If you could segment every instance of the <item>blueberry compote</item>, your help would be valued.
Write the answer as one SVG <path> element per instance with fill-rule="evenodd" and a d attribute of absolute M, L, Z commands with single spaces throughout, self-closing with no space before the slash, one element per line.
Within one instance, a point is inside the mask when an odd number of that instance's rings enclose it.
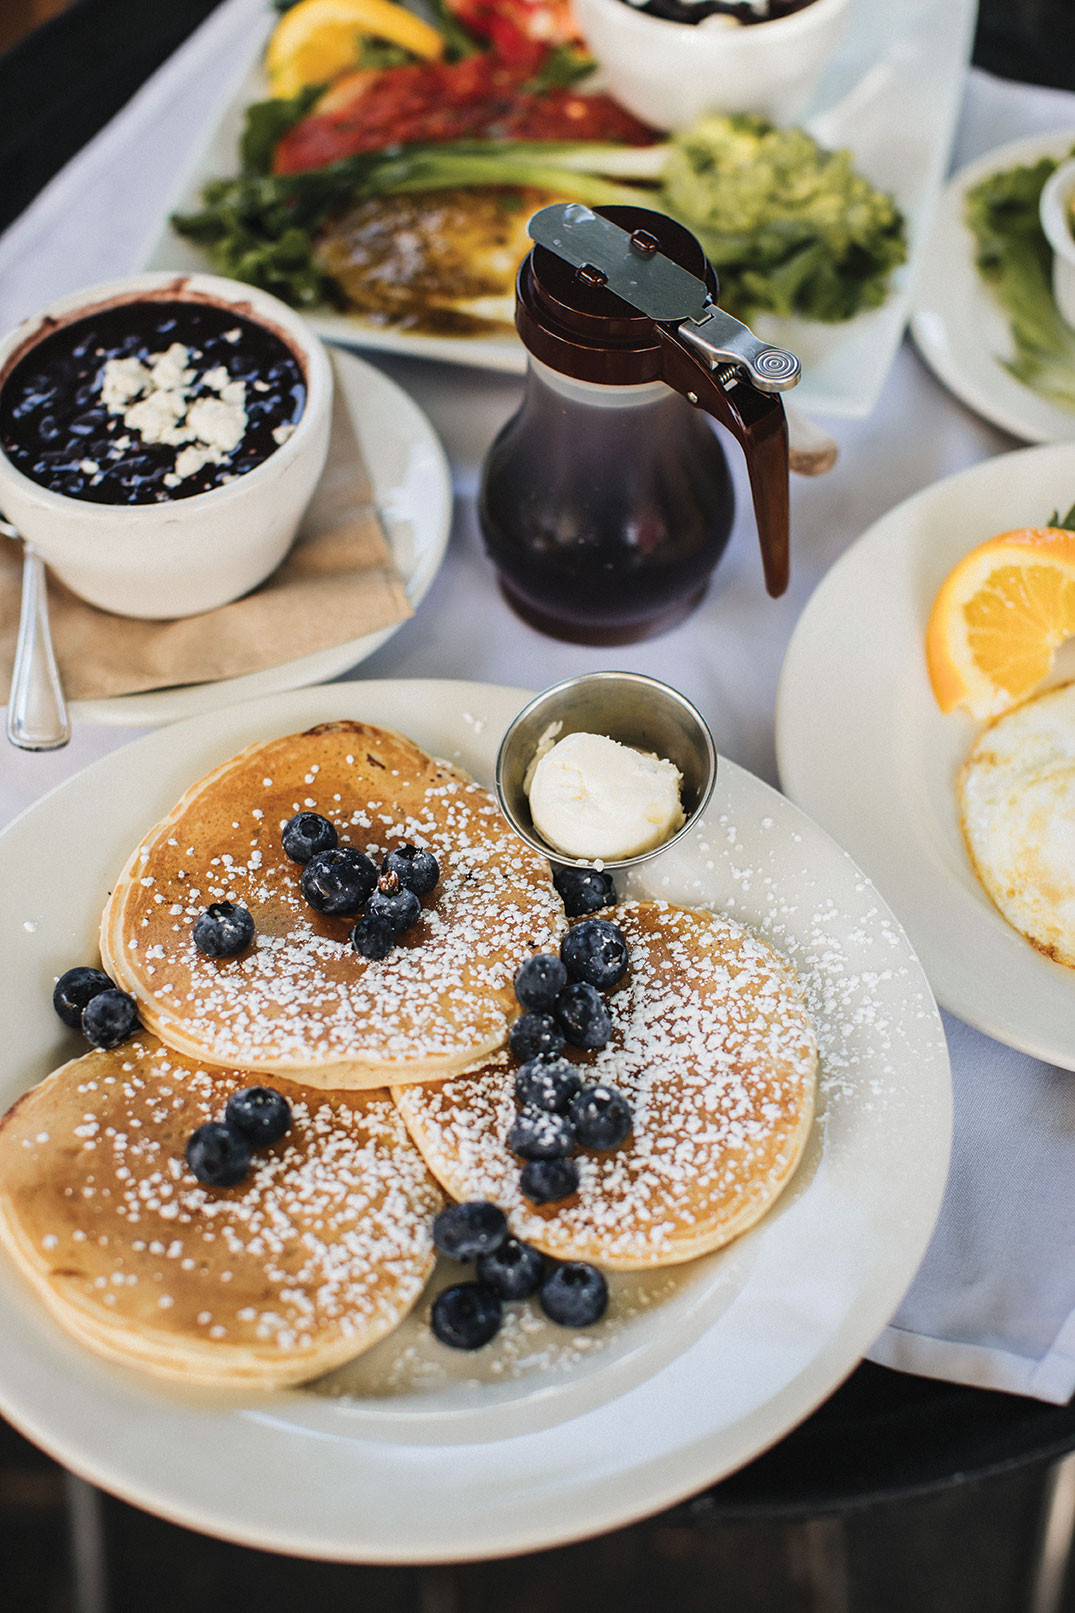
<path fill-rule="evenodd" d="M 287 440 L 307 401 L 304 369 L 295 353 L 276 332 L 222 304 L 192 300 L 159 300 L 150 298 L 103 308 L 59 326 L 38 340 L 16 363 L 0 389 L 0 443 L 13 464 L 31 480 L 68 497 L 115 505 L 145 504 L 203 493 L 255 468 Z"/>

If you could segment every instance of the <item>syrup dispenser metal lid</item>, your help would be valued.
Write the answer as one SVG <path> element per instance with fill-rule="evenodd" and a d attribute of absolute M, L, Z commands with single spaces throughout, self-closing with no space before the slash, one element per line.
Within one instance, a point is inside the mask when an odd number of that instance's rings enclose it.
<path fill-rule="evenodd" d="M 575 267 L 578 278 L 596 289 L 605 289 L 656 323 L 677 323 L 681 334 L 711 366 L 729 363 L 743 369 L 751 385 L 765 392 L 785 391 L 797 384 L 802 369 L 795 354 L 760 340 L 744 325 L 718 307 L 710 284 L 663 252 L 661 239 L 642 226 L 630 230 L 578 203 L 550 205 L 533 216 L 528 225 L 529 237 Z"/>

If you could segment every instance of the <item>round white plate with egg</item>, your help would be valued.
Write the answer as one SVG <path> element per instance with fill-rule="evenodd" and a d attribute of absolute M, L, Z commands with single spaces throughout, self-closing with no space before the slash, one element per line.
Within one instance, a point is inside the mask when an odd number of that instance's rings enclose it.
<path fill-rule="evenodd" d="M 372 485 L 375 505 L 410 604 L 417 609 L 445 556 L 451 524 L 453 495 L 450 471 L 444 451 L 429 419 L 401 387 L 354 353 L 331 349 L 336 385 L 342 388 Z M 71 703 L 73 721 L 125 726 L 169 722 L 239 701 L 333 679 L 370 656 L 406 623 L 402 621 L 362 636 L 242 676 Z"/>
<path fill-rule="evenodd" d="M 976 268 L 974 239 L 964 220 L 965 196 L 971 188 L 997 171 L 1030 164 L 1046 156 L 1063 159 L 1075 148 L 1075 131 L 1022 138 L 995 150 L 967 165 L 949 182 L 939 198 L 914 287 L 910 327 L 920 352 L 945 386 L 976 413 L 1022 440 L 1043 443 L 1075 440 L 1075 414 L 1029 388 L 1009 372 L 1003 361 L 1013 353 L 1008 322 Z"/>
<path fill-rule="evenodd" d="M 1075 1070 L 1075 971 L 1044 956 L 1007 923 L 980 884 L 963 844 L 955 778 L 983 724 L 958 711 L 942 715 L 931 690 L 924 653 L 926 625 L 935 594 L 947 573 L 965 553 L 1001 531 L 1044 524 L 1075 501 L 1075 444 L 1054 444 L 1005 454 L 935 484 L 891 510 L 845 553 L 817 588 L 800 618 L 785 659 L 778 693 L 776 735 L 781 784 L 790 796 L 846 847 L 891 906 L 910 937 L 941 1004 L 989 1036 L 1066 1069 Z M 1063 682 L 1075 676 L 1075 642 L 1060 650 L 1049 683 Z"/>
<path fill-rule="evenodd" d="M 66 1466 L 109 1491 L 184 1525 L 268 1550 L 369 1563 L 437 1562 L 531 1551 L 612 1529 L 690 1495 L 750 1460 L 799 1422 L 844 1379 L 886 1324 L 916 1272 L 941 1205 L 950 1145 L 951 1091 L 945 1035 L 925 978 L 907 940 L 871 885 L 826 834 L 777 792 L 733 764 L 723 762 L 703 826 L 640 870 L 626 890 L 719 908 L 755 928 L 797 964 L 822 1050 L 817 1116 L 797 1174 L 767 1217 L 723 1251 L 661 1274 L 612 1274 L 610 1314 L 588 1332 L 556 1329 L 530 1303 L 513 1307 L 498 1339 L 475 1354 L 450 1352 L 430 1335 L 428 1295 L 399 1329 L 356 1362 L 305 1390 L 262 1394 L 192 1393 L 98 1359 L 61 1332 L 0 1254 L 0 1413 Z M 96 923 L 111 879 L 137 838 L 197 777 L 250 742 L 343 717 L 392 726 L 491 785 L 499 740 L 529 694 L 488 684 L 366 681 L 293 692 L 184 722 L 134 741 L 56 789 L 0 836 L 0 954 L 10 1003 L 0 1098 L 5 1105 L 81 1047 L 51 1010 L 53 979 L 71 964 L 96 957 Z"/>

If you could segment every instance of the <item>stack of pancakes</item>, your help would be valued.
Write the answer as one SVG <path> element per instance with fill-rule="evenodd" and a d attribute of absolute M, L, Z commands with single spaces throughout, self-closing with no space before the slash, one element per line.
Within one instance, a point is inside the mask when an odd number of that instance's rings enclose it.
<path fill-rule="evenodd" d="M 0 1125 L 0 1238 L 63 1325 L 96 1351 L 161 1374 L 218 1385 L 299 1383 L 350 1358 L 388 1331 L 415 1303 L 434 1261 L 429 1224 L 444 1198 L 491 1198 L 508 1212 L 512 1231 L 553 1255 L 625 1270 L 681 1262 L 722 1244 L 761 1217 L 795 1170 L 812 1117 L 817 1045 L 794 973 L 772 950 L 725 919 L 660 903 L 626 903 L 606 914 L 624 930 L 631 956 L 627 976 L 609 999 L 615 1031 L 600 1053 L 578 1055 L 582 1077 L 618 1085 L 633 1105 L 633 1133 L 618 1150 L 581 1156 L 578 1193 L 538 1209 L 518 1192 L 519 1162 L 505 1144 L 514 1113 L 515 1062 L 506 1049 L 516 967 L 533 952 L 556 951 L 567 922 L 547 864 L 514 836 L 487 791 L 397 734 L 360 724 L 340 722 L 250 747 L 194 786 L 130 855 L 100 923 L 103 967 L 136 999 L 143 1030 L 124 1046 L 71 1061 L 22 1099 Z M 349 844 L 375 858 L 409 842 L 433 851 L 442 874 L 419 919 L 383 961 L 362 958 L 349 942 L 353 919 L 326 916 L 308 907 L 280 840 L 283 824 L 300 811 L 320 812 Z M 276 1086 L 292 1104 L 293 1126 L 232 1189 L 200 1186 L 184 1160 L 190 1132 L 223 1113 L 229 1094 L 256 1083 Z M 236 958 L 211 959 L 193 946 L 192 923 L 212 902 L 238 901 L 254 916 L 255 943 Z"/>

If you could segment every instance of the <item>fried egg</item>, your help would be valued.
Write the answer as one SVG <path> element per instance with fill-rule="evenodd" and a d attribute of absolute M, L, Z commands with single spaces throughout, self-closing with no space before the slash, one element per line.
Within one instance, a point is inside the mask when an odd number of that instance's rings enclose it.
<path fill-rule="evenodd" d="M 994 721 L 982 731 L 960 773 L 957 785 L 964 838 L 978 877 L 1003 916 L 1039 950 L 1064 965 L 1075 969 L 1075 681 L 1044 691 Z"/>

